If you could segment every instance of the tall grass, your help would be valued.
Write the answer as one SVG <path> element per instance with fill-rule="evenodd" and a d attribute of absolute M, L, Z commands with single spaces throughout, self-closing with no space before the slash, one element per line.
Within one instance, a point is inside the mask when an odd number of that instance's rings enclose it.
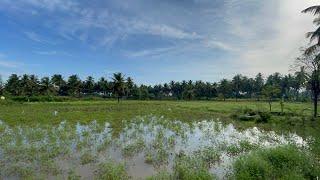
<path fill-rule="evenodd" d="M 318 165 L 314 160 L 311 155 L 304 151 L 299 150 L 297 147 L 290 145 L 267 149 L 262 149 L 240 157 L 234 164 L 234 173 L 233 175 L 235 179 L 315 179 L 320 176 L 320 170 Z"/>

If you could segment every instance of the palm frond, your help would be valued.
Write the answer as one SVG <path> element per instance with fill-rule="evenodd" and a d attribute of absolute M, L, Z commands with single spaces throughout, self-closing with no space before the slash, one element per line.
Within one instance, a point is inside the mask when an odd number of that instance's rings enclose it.
<path fill-rule="evenodd" d="M 320 46 L 318 45 L 320 44 L 317 44 L 313 45 L 305 50 L 304 54 L 307 55 L 311 55 L 317 51 Z"/>
<path fill-rule="evenodd" d="M 306 33 L 306 37 L 309 38 L 310 38 L 310 42 L 314 41 L 316 39 L 320 40 L 320 27 L 319 27 L 315 30 L 317 31 L 311 32 Z"/>
<path fill-rule="evenodd" d="M 314 19 L 313 22 L 315 25 L 320 25 L 320 17 L 318 17 Z"/>
<path fill-rule="evenodd" d="M 311 13 L 315 15 L 320 14 L 320 5 L 315 5 L 317 6 L 312 6 L 302 11 L 302 13 Z"/>

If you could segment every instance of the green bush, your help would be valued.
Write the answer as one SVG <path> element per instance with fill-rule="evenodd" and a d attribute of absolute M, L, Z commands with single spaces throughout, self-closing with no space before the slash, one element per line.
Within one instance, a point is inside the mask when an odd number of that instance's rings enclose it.
<path fill-rule="evenodd" d="M 234 178 L 237 179 L 316 179 L 316 177 L 320 175 L 319 165 L 315 163 L 308 153 L 300 151 L 298 148 L 291 145 L 287 145 L 274 148 L 261 150 L 253 152 L 249 154 L 242 156 L 233 164 L 234 172 Z"/>
<path fill-rule="evenodd" d="M 258 113 L 260 117 L 261 118 L 259 118 L 255 121 L 258 123 L 265 123 L 269 122 L 269 121 L 271 118 L 271 114 L 268 112 L 260 112 Z"/>

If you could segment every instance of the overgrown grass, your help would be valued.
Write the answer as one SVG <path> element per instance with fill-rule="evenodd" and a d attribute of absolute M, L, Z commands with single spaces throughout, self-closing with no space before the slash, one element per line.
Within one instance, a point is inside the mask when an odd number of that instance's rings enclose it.
<path fill-rule="evenodd" d="M 309 154 L 305 151 L 301 151 L 296 147 L 290 145 L 273 148 L 259 150 L 248 154 L 241 157 L 234 163 L 234 178 L 237 179 L 315 179 L 320 176 L 320 170 L 318 165 L 312 157 L 313 156 Z"/>

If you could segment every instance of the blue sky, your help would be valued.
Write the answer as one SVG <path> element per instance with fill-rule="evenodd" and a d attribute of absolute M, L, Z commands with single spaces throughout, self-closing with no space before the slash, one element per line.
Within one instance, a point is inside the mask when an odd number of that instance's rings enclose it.
<path fill-rule="evenodd" d="M 27 73 L 37 74 L 41 77 L 57 73 L 62 74 L 66 77 L 72 74 L 77 74 L 82 78 L 91 75 L 97 78 L 101 76 L 110 77 L 113 72 L 122 72 L 134 78 L 136 82 L 152 84 L 166 82 L 172 80 L 194 80 L 215 81 L 225 78 L 229 78 L 238 73 L 253 76 L 260 71 L 266 75 L 276 71 L 286 74 L 298 53 L 299 47 L 307 44 L 304 34 L 314 28 L 311 16 L 299 13 L 303 8 L 317 4 L 317 0 L 270 0 L 266 1 L 256 0 L 165 0 L 94 0 L 90 1 L 80 0 L 0 0 L 0 73 L 5 79 L 12 73 L 22 74 Z"/>

